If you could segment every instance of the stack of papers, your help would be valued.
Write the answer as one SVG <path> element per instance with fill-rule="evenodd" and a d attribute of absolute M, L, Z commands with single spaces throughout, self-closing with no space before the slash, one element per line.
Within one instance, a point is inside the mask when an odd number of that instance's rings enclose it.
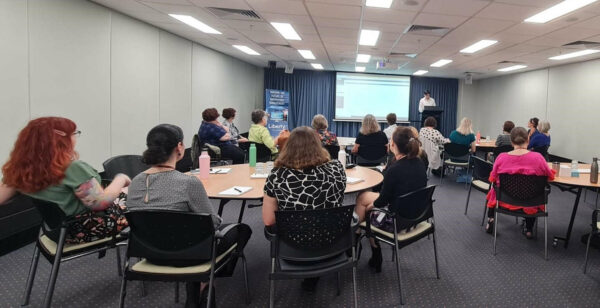
<path fill-rule="evenodd" d="M 226 174 L 230 172 L 231 170 L 231 168 L 211 168 L 209 173 L 212 174 Z"/>
<path fill-rule="evenodd" d="M 266 178 L 270 175 L 267 173 L 254 173 L 249 176 L 254 179 L 261 178 Z"/>
<path fill-rule="evenodd" d="M 219 193 L 221 195 L 229 195 L 234 196 L 241 195 L 251 190 L 252 188 L 253 187 L 238 186 L 234 186 L 230 188 Z"/>
<path fill-rule="evenodd" d="M 347 183 L 350 184 L 355 184 L 357 183 L 365 181 L 363 180 L 365 179 L 351 177 L 347 177 Z"/>

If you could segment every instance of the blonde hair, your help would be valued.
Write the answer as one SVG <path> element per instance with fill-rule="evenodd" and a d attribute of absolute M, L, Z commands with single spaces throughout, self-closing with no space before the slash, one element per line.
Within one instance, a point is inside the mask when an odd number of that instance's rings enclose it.
<path fill-rule="evenodd" d="M 465 118 L 462 119 L 459 126 L 456 130 L 459 133 L 463 135 L 473 134 L 472 125 L 472 123 L 470 119 L 465 117 Z"/>
<path fill-rule="evenodd" d="M 541 120 L 543 121 L 540 121 L 537 127 L 538 131 L 542 133 L 547 134 L 551 127 L 549 121 L 545 120 Z"/>
<path fill-rule="evenodd" d="M 323 130 L 328 128 L 328 122 L 326 118 L 321 114 L 316 114 L 313 118 L 311 125 L 313 129 L 318 130 Z"/>
<path fill-rule="evenodd" d="M 375 117 L 371 114 L 366 114 L 362 122 L 362 125 L 360 129 L 360 133 L 364 135 L 367 135 L 380 131 L 380 127 Z"/>

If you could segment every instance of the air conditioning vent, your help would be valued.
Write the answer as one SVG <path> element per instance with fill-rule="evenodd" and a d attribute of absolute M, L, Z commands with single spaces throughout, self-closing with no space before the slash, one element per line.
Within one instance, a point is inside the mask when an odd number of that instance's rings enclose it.
<path fill-rule="evenodd" d="M 521 64 L 524 62 L 513 61 L 509 61 L 506 60 L 498 62 L 498 64 Z"/>
<path fill-rule="evenodd" d="M 414 58 L 418 55 L 415 53 L 399 53 L 393 52 L 389 54 L 391 55 L 389 56 L 394 57 L 403 57 Z"/>
<path fill-rule="evenodd" d="M 222 19 L 229 20 L 241 20 L 254 21 L 261 20 L 260 16 L 257 15 L 254 11 L 250 10 L 245 10 L 226 8 L 210 7 L 206 8 L 218 17 Z"/>
<path fill-rule="evenodd" d="M 265 49 L 272 48 L 293 48 L 290 45 L 286 44 L 277 44 L 263 43 L 259 43 L 258 45 Z"/>
<path fill-rule="evenodd" d="M 404 33 L 410 33 L 422 35 L 439 36 L 439 37 L 443 36 L 451 30 L 448 28 L 431 26 L 419 25 L 412 25 L 405 29 Z"/>
<path fill-rule="evenodd" d="M 584 41 L 576 41 L 569 43 L 568 43 L 561 46 L 568 47 L 579 47 L 577 46 L 586 47 L 598 47 L 600 44 L 600 42 Z"/>

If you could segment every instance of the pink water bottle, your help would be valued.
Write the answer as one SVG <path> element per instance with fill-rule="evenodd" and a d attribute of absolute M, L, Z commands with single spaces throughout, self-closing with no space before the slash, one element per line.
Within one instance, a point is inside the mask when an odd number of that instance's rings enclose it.
<path fill-rule="evenodd" d="M 199 175 L 200 179 L 206 179 L 209 177 L 210 167 L 210 157 L 206 148 L 203 148 L 203 149 L 199 158 Z"/>

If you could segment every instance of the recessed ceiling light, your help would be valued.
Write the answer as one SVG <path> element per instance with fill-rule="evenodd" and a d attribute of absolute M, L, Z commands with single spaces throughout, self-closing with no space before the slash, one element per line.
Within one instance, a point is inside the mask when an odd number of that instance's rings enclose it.
<path fill-rule="evenodd" d="M 302 56 L 303 58 L 308 59 L 316 59 L 314 55 L 311 50 L 298 50 L 298 51 Z"/>
<path fill-rule="evenodd" d="M 499 69 L 498 70 L 498 71 L 503 72 L 507 72 L 524 68 L 528 67 L 525 65 L 515 65 L 513 66 L 507 67 Z"/>
<path fill-rule="evenodd" d="M 300 36 L 298 34 L 294 29 L 291 24 L 287 23 L 283 23 L 271 22 L 271 25 L 285 38 L 289 40 L 301 40 Z"/>
<path fill-rule="evenodd" d="M 359 44 L 362 45 L 371 46 L 375 46 L 377 42 L 380 32 L 381 31 L 375 30 L 368 30 L 362 29 L 361 32 L 359 40 Z"/>
<path fill-rule="evenodd" d="M 250 55 L 260 55 L 259 53 L 252 49 L 247 46 L 243 45 L 234 45 L 232 46 L 240 50 L 245 53 L 249 54 Z"/>
<path fill-rule="evenodd" d="M 430 66 L 435 67 L 441 67 L 450 63 L 454 61 L 446 59 L 442 59 L 440 60 L 439 60 L 430 65 Z"/>
<path fill-rule="evenodd" d="M 538 23 L 545 23 L 549 21 L 569 13 L 582 7 L 586 6 L 591 3 L 598 1 L 596 0 L 565 0 L 543 11 L 524 20 L 525 22 Z"/>
<path fill-rule="evenodd" d="M 356 62 L 361 63 L 368 63 L 370 61 L 371 55 L 365 54 L 357 54 Z"/>
<path fill-rule="evenodd" d="M 313 68 L 321 70 L 324 69 L 322 65 L 318 63 L 311 63 L 311 65 Z"/>
<path fill-rule="evenodd" d="M 583 56 L 600 52 L 600 50 L 588 49 L 584 50 L 583 50 L 570 53 L 564 54 L 557 56 L 551 57 L 548 59 L 553 60 L 560 60 L 572 58 L 576 57 Z"/>
<path fill-rule="evenodd" d="M 419 70 L 415 72 L 414 71 L 413 75 L 417 75 L 417 76 L 426 74 L 427 73 L 429 72 L 426 70 Z"/>
<path fill-rule="evenodd" d="M 366 68 L 367 67 L 361 66 L 356 66 L 355 69 L 356 72 L 364 72 Z"/>
<path fill-rule="evenodd" d="M 366 0 L 366 6 L 369 7 L 388 8 L 390 8 L 393 1 L 394 0 Z"/>
<path fill-rule="evenodd" d="M 469 46 L 459 51 L 462 53 L 474 53 L 497 43 L 499 41 L 493 40 L 480 40 L 480 41 Z"/>
<path fill-rule="evenodd" d="M 205 33 L 214 34 L 222 34 L 222 33 L 209 26 L 205 24 L 193 17 L 186 15 L 169 14 L 169 16 L 170 16 L 184 23 Z"/>

